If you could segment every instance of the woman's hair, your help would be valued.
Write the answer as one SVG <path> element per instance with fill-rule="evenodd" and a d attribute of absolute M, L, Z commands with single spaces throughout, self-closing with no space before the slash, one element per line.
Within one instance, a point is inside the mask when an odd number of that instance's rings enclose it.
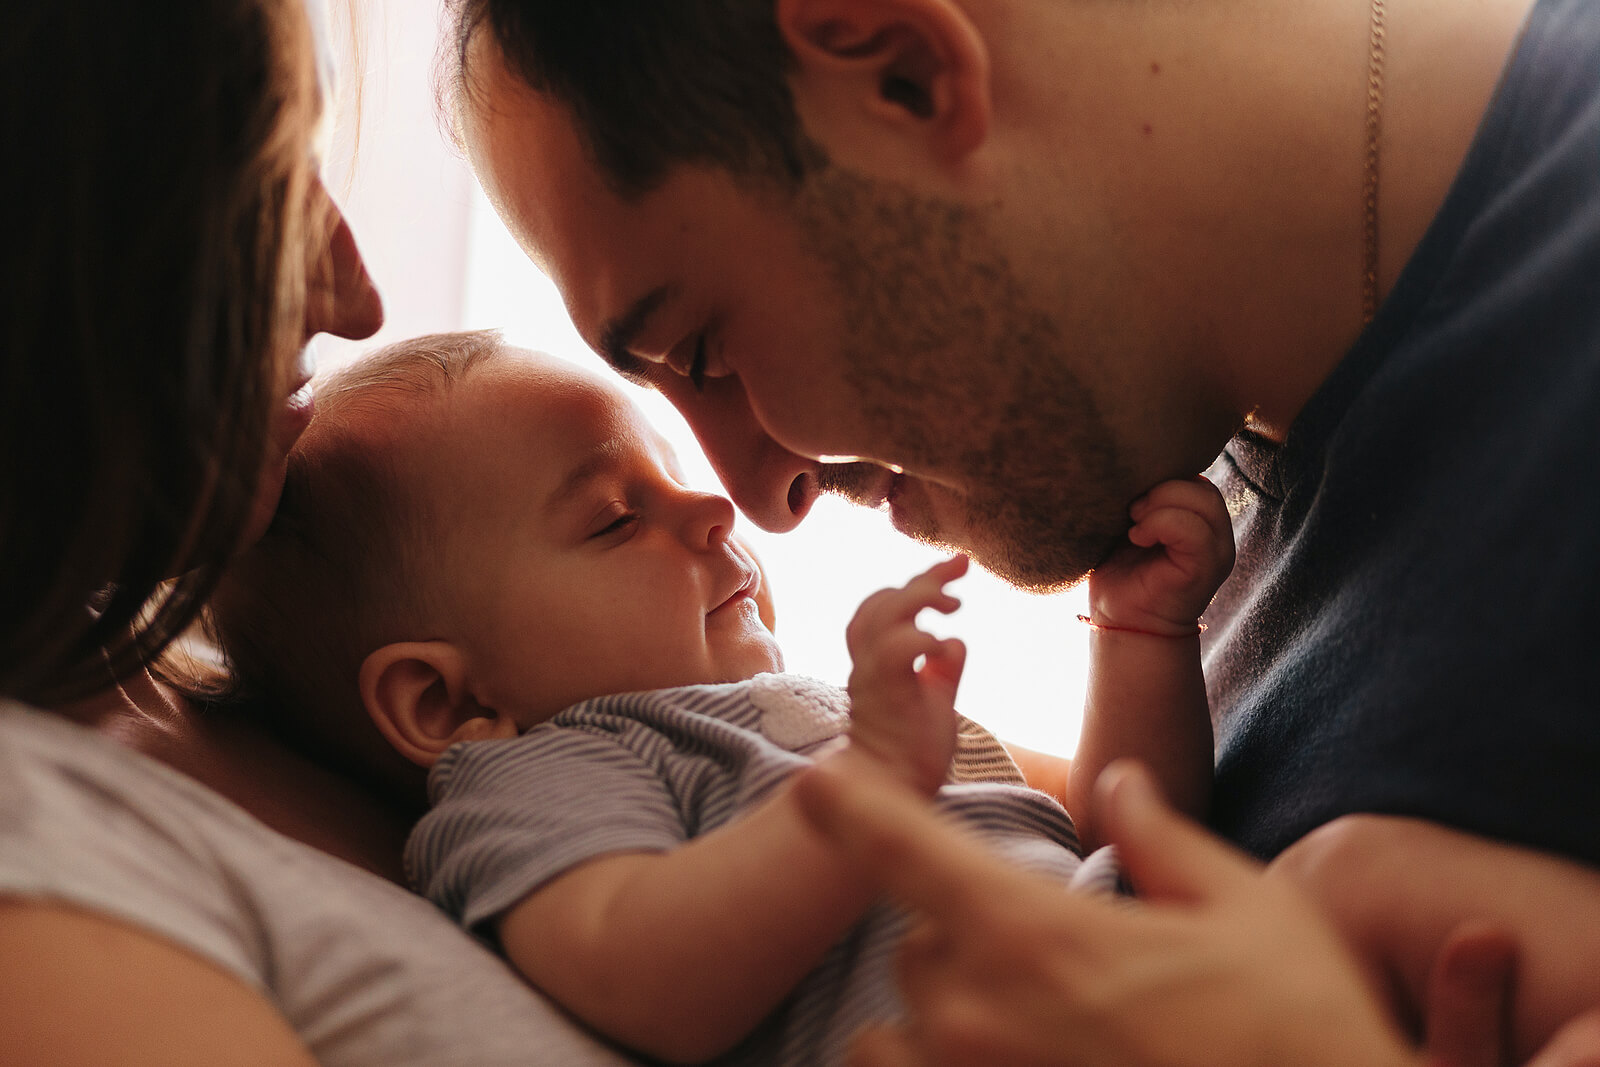
<path fill-rule="evenodd" d="M 570 108 L 587 149 L 618 195 L 630 198 L 648 193 L 681 163 L 711 166 L 792 190 L 825 160 L 820 148 L 804 136 L 787 79 L 794 62 L 774 17 L 774 0 L 447 0 L 448 32 L 438 74 L 442 111 L 458 138 L 461 109 L 474 106 L 475 82 L 470 60 L 475 39 L 486 32 L 510 68 L 530 87 Z"/>
<path fill-rule="evenodd" d="M 93 692 L 149 661 L 192 620 L 245 529 L 263 464 L 284 366 L 302 340 L 312 135 L 320 104 L 304 0 L 127 3 L 123 0 L 56 0 L 8 9 L 0 50 L 7 90 L 0 97 L 0 133 L 6 145 L 0 232 L 0 331 L 6 351 L 0 369 L 0 693 L 50 703 Z"/>

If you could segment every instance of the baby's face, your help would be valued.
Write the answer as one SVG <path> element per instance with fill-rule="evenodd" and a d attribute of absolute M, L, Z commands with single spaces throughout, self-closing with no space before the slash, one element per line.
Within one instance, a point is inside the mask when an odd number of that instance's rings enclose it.
<path fill-rule="evenodd" d="M 670 448 L 615 386 L 552 358 L 512 350 L 453 386 L 430 446 L 416 449 L 425 491 L 449 502 L 436 597 L 455 642 L 466 651 L 476 700 L 512 715 L 524 729 L 579 700 L 608 693 L 741 679 L 782 668 L 781 654 L 753 599 L 763 577 L 754 560 L 731 536 L 736 512 L 726 498 L 687 489 L 677 478 Z"/>

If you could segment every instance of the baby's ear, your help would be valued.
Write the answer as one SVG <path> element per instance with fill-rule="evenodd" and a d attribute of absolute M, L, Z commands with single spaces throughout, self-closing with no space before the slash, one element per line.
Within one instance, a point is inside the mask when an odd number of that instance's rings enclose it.
<path fill-rule="evenodd" d="M 422 767 L 431 767 L 447 748 L 458 741 L 511 738 L 517 734 L 516 724 L 507 716 L 479 704 L 469 690 L 464 658 L 454 644 L 444 641 L 390 643 L 367 655 L 358 677 L 364 707 L 383 736 L 402 756 Z"/>

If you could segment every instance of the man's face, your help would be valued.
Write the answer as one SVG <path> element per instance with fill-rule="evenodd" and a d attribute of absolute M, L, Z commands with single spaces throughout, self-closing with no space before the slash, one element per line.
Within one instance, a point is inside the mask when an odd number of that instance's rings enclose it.
<path fill-rule="evenodd" d="M 1077 378 L 1053 317 L 1028 296 L 980 214 L 835 169 L 817 175 L 793 198 L 710 169 L 683 168 L 636 202 L 616 197 L 589 161 L 564 109 L 528 91 L 496 61 L 483 64 L 485 101 L 468 120 L 467 137 L 474 164 L 489 196 L 520 245 L 555 281 L 580 332 L 613 367 L 662 391 L 686 416 L 735 501 L 760 525 L 778 531 L 798 525 L 819 491 L 837 491 L 871 507 L 886 505 L 897 528 L 914 537 L 965 550 L 990 570 L 1025 587 L 1045 589 L 1076 581 L 1122 538 L 1127 501 L 1143 487 L 1126 471 L 1090 388 Z"/>

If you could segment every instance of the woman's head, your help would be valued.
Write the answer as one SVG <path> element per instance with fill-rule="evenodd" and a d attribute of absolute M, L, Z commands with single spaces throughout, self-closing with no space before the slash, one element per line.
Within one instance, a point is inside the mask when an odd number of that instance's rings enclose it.
<path fill-rule="evenodd" d="M 365 335 L 382 319 L 348 233 L 318 181 L 312 140 L 322 109 L 305 0 L 234 0 L 132 5 L 101 0 L 62 0 L 13 12 L 0 46 L 7 83 L 0 115 L 7 151 L 0 274 L 0 407 L 0 693 L 42 700 L 64 699 L 108 684 L 107 662 L 120 675 L 155 652 L 192 618 L 220 568 L 275 498 L 283 451 L 296 429 L 285 400 L 301 381 L 296 355 L 316 329 Z"/>

